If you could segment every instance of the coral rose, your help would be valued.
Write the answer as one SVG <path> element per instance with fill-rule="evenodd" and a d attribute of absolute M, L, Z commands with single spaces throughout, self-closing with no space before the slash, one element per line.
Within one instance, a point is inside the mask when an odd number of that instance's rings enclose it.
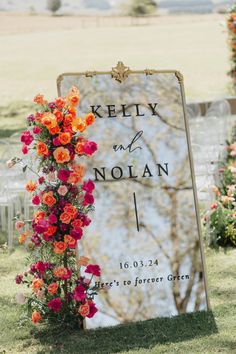
<path fill-rule="evenodd" d="M 44 193 L 43 196 L 43 200 L 42 198 L 43 203 L 50 207 L 52 207 L 56 202 L 56 200 L 54 196 L 53 197 L 53 192 L 51 191 L 47 193 Z"/>
<path fill-rule="evenodd" d="M 20 244 L 24 244 L 26 240 L 27 236 L 28 238 L 29 232 L 30 231 L 27 231 L 23 233 L 19 236 L 19 240 L 18 238 Z"/>
<path fill-rule="evenodd" d="M 40 105 L 43 105 L 47 103 L 48 102 L 44 99 L 44 95 L 38 94 L 34 97 L 34 102 Z"/>
<path fill-rule="evenodd" d="M 76 243 L 77 243 L 76 239 L 72 237 L 69 235 L 65 235 L 64 237 L 64 241 L 68 246 L 70 248 L 74 248 L 76 247 Z"/>
<path fill-rule="evenodd" d="M 37 184 L 36 182 L 30 181 L 26 184 L 26 187 L 25 187 L 27 191 L 31 193 L 31 192 L 35 191 Z"/>
<path fill-rule="evenodd" d="M 60 131 L 60 129 L 58 125 L 55 126 L 49 129 L 49 133 L 53 135 L 58 134 Z"/>
<path fill-rule="evenodd" d="M 60 221 L 62 221 L 62 223 L 67 224 L 69 224 L 71 221 L 72 217 L 70 213 L 64 212 L 60 215 Z"/>
<path fill-rule="evenodd" d="M 34 278 L 32 282 L 32 287 L 34 291 L 38 290 L 43 287 L 44 283 L 42 279 L 38 278 Z"/>
<path fill-rule="evenodd" d="M 90 307 L 87 301 L 86 303 L 80 306 L 79 308 L 79 312 L 81 316 L 85 317 L 89 314 L 90 310 Z"/>
<path fill-rule="evenodd" d="M 57 99 L 56 97 L 55 104 L 56 105 L 58 109 L 62 109 L 63 108 L 65 104 L 65 100 L 61 97 L 58 97 Z"/>
<path fill-rule="evenodd" d="M 88 258 L 89 257 L 81 256 L 77 262 L 78 265 L 81 266 L 87 266 L 89 262 L 90 259 Z"/>
<path fill-rule="evenodd" d="M 59 147 L 54 150 L 53 155 L 57 163 L 62 163 L 69 162 L 70 160 L 70 154 L 68 149 L 61 147 Z"/>
<path fill-rule="evenodd" d="M 53 295 L 57 292 L 59 284 L 58 286 L 58 283 L 55 282 L 48 285 L 48 293 L 52 295 Z"/>
<path fill-rule="evenodd" d="M 67 203 L 64 208 L 64 212 L 69 213 L 71 216 L 71 218 L 75 218 L 77 214 L 77 210 L 76 207 L 69 203 Z"/>
<path fill-rule="evenodd" d="M 41 142 L 38 142 L 36 146 L 37 152 L 39 156 L 47 156 L 48 154 L 48 148 L 46 144 L 40 141 Z"/>
<path fill-rule="evenodd" d="M 54 253 L 57 254 L 63 254 L 67 247 L 67 244 L 64 242 L 60 241 L 58 242 L 54 242 Z"/>
<path fill-rule="evenodd" d="M 32 317 L 30 318 L 32 318 L 32 322 L 35 324 L 40 321 L 42 321 L 42 319 L 41 315 L 38 311 L 34 310 L 32 313 Z"/>
<path fill-rule="evenodd" d="M 70 279 L 72 273 L 71 270 L 64 267 L 62 266 L 58 266 L 60 267 L 55 268 L 53 272 L 54 276 L 55 276 L 64 280 L 69 279 Z"/>
<path fill-rule="evenodd" d="M 66 144 L 70 143 L 71 139 L 71 137 L 70 133 L 65 132 L 60 134 L 59 135 L 59 140 L 62 145 L 66 145 Z"/>

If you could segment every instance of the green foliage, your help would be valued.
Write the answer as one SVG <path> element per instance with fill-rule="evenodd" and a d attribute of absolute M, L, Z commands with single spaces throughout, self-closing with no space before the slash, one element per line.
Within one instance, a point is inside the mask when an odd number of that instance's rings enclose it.
<path fill-rule="evenodd" d="M 150 15 L 155 13 L 157 9 L 157 3 L 153 0 L 130 0 L 129 3 L 126 8 L 126 13 L 131 16 L 141 16 Z"/>
<path fill-rule="evenodd" d="M 61 0 L 47 0 L 47 9 L 53 13 L 53 14 L 59 10 L 62 4 L 61 5 Z"/>

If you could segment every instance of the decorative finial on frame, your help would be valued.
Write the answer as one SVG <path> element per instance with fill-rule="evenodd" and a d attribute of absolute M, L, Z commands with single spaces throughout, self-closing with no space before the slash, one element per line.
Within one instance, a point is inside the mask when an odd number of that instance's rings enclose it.
<path fill-rule="evenodd" d="M 120 60 L 116 66 L 117 67 L 112 67 L 111 76 L 117 81 L 121 83 L 127 79 L 130 73 L 130 69 L 123 64 Z"/>

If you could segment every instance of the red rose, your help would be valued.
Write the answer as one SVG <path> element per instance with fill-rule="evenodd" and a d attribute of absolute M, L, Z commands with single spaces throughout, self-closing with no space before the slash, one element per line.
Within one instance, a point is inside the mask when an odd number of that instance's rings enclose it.
<path fill-rule="evenodd" d="M 92 194 L 87 193 L 84 195 L 84 199 L 83 204 L 85 206 L 90 204 L 90 205 L 94 203 L 94 198 Z"/>
<path fill-rule="evenodd" d="M 86 273 L 88 273 L 92 274 L 96 276 L 100 276 L 101 275 L 101 271 L 99 265 L 97 265 L 89 264 L 85 270 Z"/>
<path fill-rule="evenodd" d="M 27 154 L 28 152 L 28 147 L 24 144 L 22 147 L 22 152 L 23 154 Z"/>
<path fill-rule="evenodd" d="M 50 302 L 49 300 L 48 307 L 49 308 L 55 312 L 56 312 L 56 313 L 60 311 L 62 306 L 62 303 L 60 298 L 54 298 L 56 299 L 52 299 Z"/>
<path fill-rule="evenodd" d="M 58 172 L 58 177 L 61 181 L 66 182 L 67 182 L 67 181 L 69 177 L 71 172 L 69 170 L 65 169 L 60 169 Z"/>
<path fill-rule="evenodd" d="M 76 287 L 74 291 L 74 299 L 79 302 L 85 299 L 86 298 L 85 289 L 83 285 L 80 285 Z"/>

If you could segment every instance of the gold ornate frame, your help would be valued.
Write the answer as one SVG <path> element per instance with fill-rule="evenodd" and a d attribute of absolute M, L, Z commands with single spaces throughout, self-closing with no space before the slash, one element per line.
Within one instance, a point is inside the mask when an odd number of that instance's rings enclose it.
<path fill-rule="evenodd" d="M 67 72 L 62 74 L 58 76 L 57 81 L 57 87 L 58 95 L 61 96 L 61 84 L 65 76 L 82 76 L 91 77 L 99 75 L 110 75 L 112 80 L 113 79 L 121 83 L 127 79 L 128 79 L 129 75 L 136 74 L 144 74 L 148 75 L 161 74 L 174 74 L 179 82 L 182 102 L 184 121 L 185 125 L 188 150 L 191 173 L 192 180 L 193 186 L 194 202 L 196 214 L 197 223 L 199 239 L 200 250 L 202 263 L 203 267 L 203 276 L 205 289 L 207 308 L 209 310 L 211 309 L 210 304 L 208 293 L 208 284 L 206 272 L 206 267 L 203 248 L 203 244 L 201 227 L 200 216 L 197 194 L 196 184 L 191 143 L 189 126 L 187 116 L 186 103 L 184 87 L 184 79 L 182 73 L 176 70 L 157 70 L 153 69 L 137 70 L 132 70 L 128 67 L 123 64 L 120 60 L 114 68 L 113 66 L 111 71 L 96 71 L 74 72 Z"/>

